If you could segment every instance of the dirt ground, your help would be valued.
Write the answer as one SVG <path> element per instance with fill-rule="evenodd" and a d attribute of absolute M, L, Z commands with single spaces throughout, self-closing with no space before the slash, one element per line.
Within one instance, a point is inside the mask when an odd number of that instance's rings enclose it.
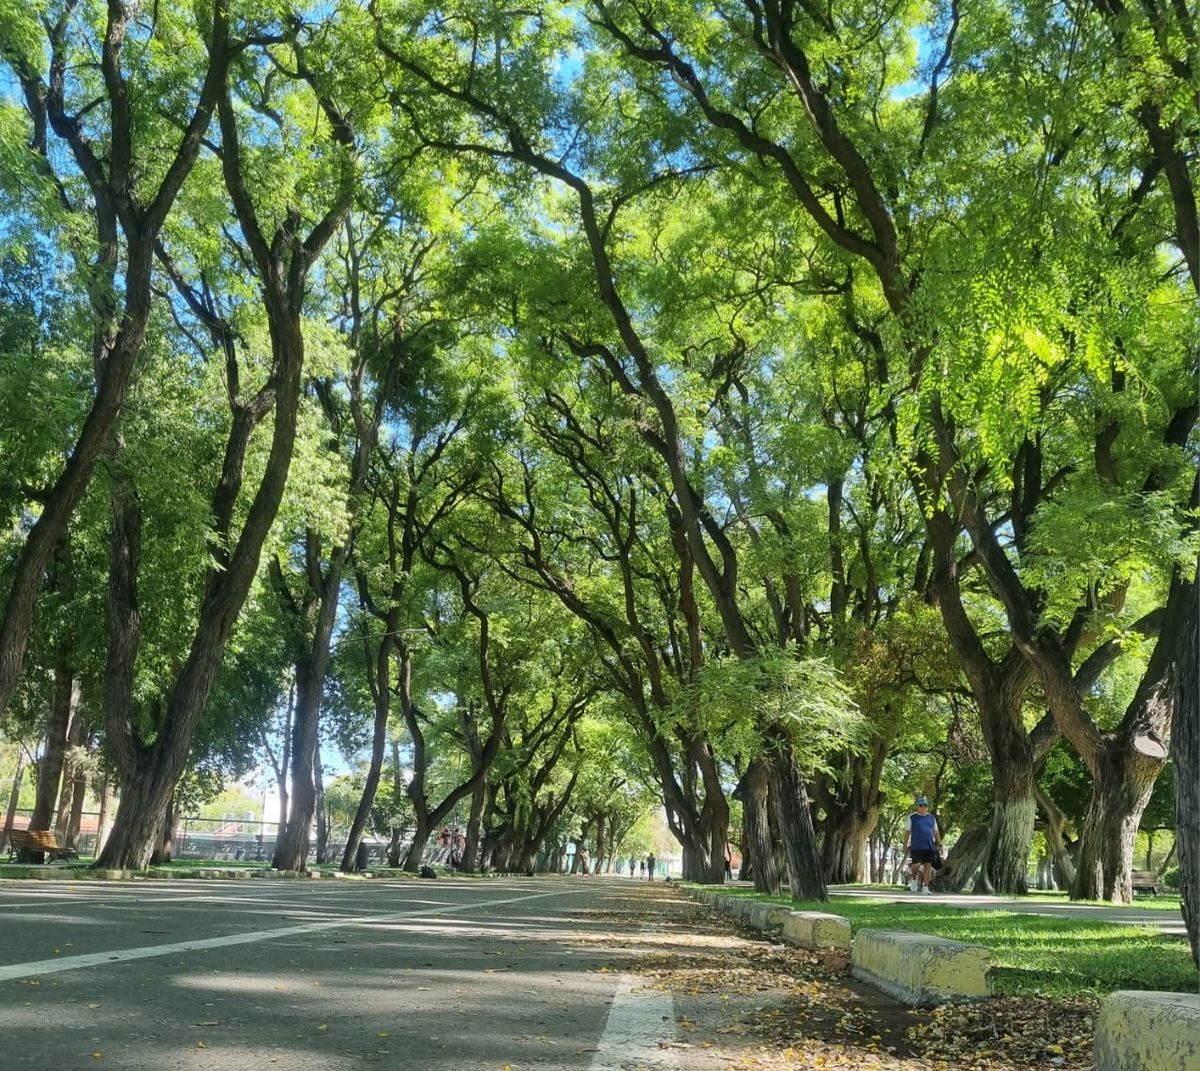
<path fill-rule="evenodd" d="M 649 883 L 606 895 L 603 908 L 581 912 L 581 917 L 613 923 L 624 935 L 607 970 L 633 970 L 652 980 L 652 987 L 673 995 L 677 1030 L 686 1040 L 661 1043 L 677 1051 L 676 1064 L 692 1071 L 767 1071 L 785 1068 L 822 1068 L 828 1071 L 928 1071 L 965 1068 L 998 1071 L 1035 1068 L 1091 1068 L 1094 1002 L 1053 998 L 995 998 L 987 1002 L 943 1006 L 933 1010 L 912 1009 L 850 977 L 845 955 L 813 953 L 793 948 L 686 898 L 680 890 Z"/>

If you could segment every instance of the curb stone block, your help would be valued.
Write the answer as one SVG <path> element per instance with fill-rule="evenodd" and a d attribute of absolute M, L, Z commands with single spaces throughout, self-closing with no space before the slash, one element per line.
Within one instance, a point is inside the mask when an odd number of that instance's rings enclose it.
<path fill-rule="evenodd" d="M 1096 1020 L 1094 1055 L 1096 1071 L 1187 1071 L 1200 1067 L 1200 995 L 1162 992 L 1115 991 L 1103 1001 Z"/>
<path fill-rule="evenodd" d="M 970 945 L 920 933 L 863 929 L 854 935 L 852 949 L 852 974 L 912 1006 L 929 1006 L 944 1002 L 986 999 L 991 996 L 990 949 L 979 945 Z"/>
<path fill-rule="evenodd" d="M 783 922 L 783 938 L 789 943 L 807 949 L 832 949 L 849 950 L 851 946 L 851 925 L 847 918 L 830 913 L 816 912 L 790 911 Z"/>
<path fill-rule="evenodd" d="M 751 925 L 760 930 L 778 931 L 782 929 L 786 917 L 792 913 L 789 908 L 779 904 L 763 901 L 753 901 L 749 910 L 749 920 Z"/>
<path fill-rule="evenodd" d="M 745 920 L 749 920 L 751 910 L 754 905 L 755 901 L 744 897 L 737 897 L 733 899 L 732 913 L 734 917 Z"/>

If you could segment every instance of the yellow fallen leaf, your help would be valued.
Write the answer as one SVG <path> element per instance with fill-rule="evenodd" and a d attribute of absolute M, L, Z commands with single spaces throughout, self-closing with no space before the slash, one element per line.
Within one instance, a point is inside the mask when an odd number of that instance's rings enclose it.
<path fill-rule="evenodd" d="M 91 1054 L 93 1058 L 100 1059 L 102 1058 L 102 1052 L 96 1051 Z"/>
<path fill-rule="evenodd" d="M 388 1032 L 378 1032 L 376 1037 L 382 1038 L 386 1038 L 389 1036 Z"/>
<path fill-rule="evenodd" d="M 207 1047 L 203 1041 L 199 1040 L 196 1043 L 196 1047 L 202 1049 Z"/>
<path fill-rule="evenodd" d="M 101 1006 L 97 1003 L 90 1003 L 86 1006 L 90 1009 L 95 1009 Z"/>
<path fill-rule="evenodd" d="M 328 1030 L 328 1024 L 320 1024 L 317 1028 L 318 1031 L 324 1031 Z"/>

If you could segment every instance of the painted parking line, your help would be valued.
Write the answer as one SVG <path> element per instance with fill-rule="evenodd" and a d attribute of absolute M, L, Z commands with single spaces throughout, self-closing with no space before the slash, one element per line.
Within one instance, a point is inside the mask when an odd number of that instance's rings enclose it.
<path fill-rule="evenodd" d="M 377 925 L 410 918 L 439 916 L 567 894 L 570 890 L 559 889 L 554 891 L 466 904 L 431 907 L 427 905 L 415 909 L 372 916 L 350 917 L 295 926 L 189 941 L 21 963 L 0 967 L 0 982 L 95 966 L 245 944 L 250 944 L 353 926 Z"/>

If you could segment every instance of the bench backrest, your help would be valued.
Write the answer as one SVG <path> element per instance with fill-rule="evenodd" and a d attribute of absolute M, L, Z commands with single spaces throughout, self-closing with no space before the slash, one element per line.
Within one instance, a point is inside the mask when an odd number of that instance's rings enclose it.
<path fill-rule="evenodd" d="M 1131 873 L 1131 881 L 1135 883 L 1139 882 L 1150 883 L 1156 883 L 1158 878 L 1157 872 L 1150 870 L 1133 870 Z"/>
<path fill-rule="evenodd" d="M 13 829 L 10 833 L 10 842 L 16 849 L 26 849 L 46 851 L 58 850 L 60 846 L 56 834 L 47 830 L 23 830 Z"/>

